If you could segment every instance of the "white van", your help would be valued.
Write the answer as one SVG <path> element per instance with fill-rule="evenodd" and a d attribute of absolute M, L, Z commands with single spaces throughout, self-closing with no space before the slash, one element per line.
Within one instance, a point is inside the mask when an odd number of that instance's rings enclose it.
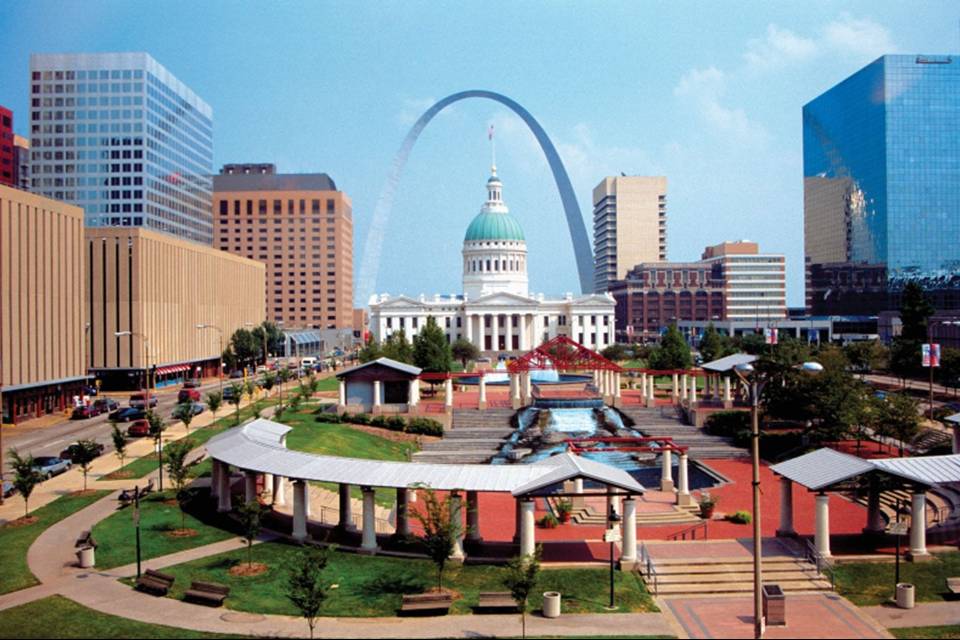
<path fill-rule="evenodd" d="M 312 370 L 319 360 L 315 357 L 303 357 L 300 361 L 300 365 L 303 370 Z"/>

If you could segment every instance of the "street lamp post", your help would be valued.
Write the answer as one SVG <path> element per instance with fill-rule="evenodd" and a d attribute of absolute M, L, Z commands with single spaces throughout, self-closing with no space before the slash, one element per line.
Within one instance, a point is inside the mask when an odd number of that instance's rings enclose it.
<path fill-rule="evenodd" d="M 734 371 L 738 377 L 749 389 L 751 405 L 751 448 L 753 511 L 752 517 L 753 533 L 754 574 L 753 578 L 754 612 L 754 639 L 762 638 L 763 629 L 762 612 L 762 548 L 760 496 L 759 419 L 759 400 L 768 380 L 758 378 L 755 368 L 749 362 L 734 366 Z M 806 373 L 815 374 L 823 370 L 821 364 L 813 362 L 804 362 L 799 368 Z"/>
<path fill-rule="evenodd" d="M 614 503 L 612 500 L 608 517 L 609 547 L 609 609 L 615 609 L 615 590 L 614 586 L 615 574 L 615 545 L 614 534 L 617 524 L 621 519 L 614 507 Z"/>
<path fill-rule="evenodd" d="M 223 394 L 223 331 L 217 325 L 202 323 L 196 325 L 197 330 L 210 329 L 216 330 L 218 334 L 219 353 L 218 364 L 219 388 L 219 392 L 222 400 Z"/>

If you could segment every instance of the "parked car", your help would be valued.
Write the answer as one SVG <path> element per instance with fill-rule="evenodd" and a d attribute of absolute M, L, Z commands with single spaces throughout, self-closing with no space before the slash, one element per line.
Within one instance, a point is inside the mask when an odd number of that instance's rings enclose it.
<path fill-rule="evenodd" d="M 145 411 L 141 408 L 128 407 L 116 410 L 109 415 L 109 420 L 119 422 L 129 422 L 131 421 L 145 418 Z"/>
<path fill-rule="evenodd" d="M 130 396 L 129 406 L 135 408 L 145 408 L 147 393 L 137 393 Z M 158 398 L 153 394 L 149 394 L 149 404 L 151 408 L 157 406 Z"/>
<path fill-rule="evenodd" d="M 242 370 L 235 370 L 230 372 L 229 377 L 231 379 L 242 379 L 244 376 L 244 371 Z"/>
<path fill-rule="evenodd" d="M 75 455 L 79 452 L 80 448 L 79 443 L 73 443 L 61 452 L 59 457 L 64 460 L 67 460 L 73 462 Z M 99 456 L 102 455 L 105 449 L 104 445 L 100 443 L 96 443 L 96 451 L 95 456 Z"/>
<path fill-rule="evenodd" d="M 7 480 L 4 480 L 2 485 L 3 497 L 8 498 L 16 493 L 16 489 L 12 482 Z"/>
<path fill-rule="evenodd" d="M 44 479 L 48 479 L 54 476 L 65 472 L 71 468 L 72 463 L 68 460 L 64 460 L 58 457 L 50 456 L 35 457 L 33 470 L 40 474 Z"/>
<path fill-rule="evenodd" d="M 230 400 L 234 398 L 234 390 L 232 386 L 225 386 L 223 389 L 223 400 L 225 401 Z"/>
<path fill-rule="evenodd" d="M 119 409 L 119 402 L 111 398 L 101 398 L 96 400 L 93 404 L 100 409 L 100 413 L 108 413 Z"/>
<path fill-rule="evenodd" d="M 94 396 L 98 395 L 98 387 L 90 385 L 85 385 L 83 388 L 83 394 L 89 396 Z"/>
<path fill-rule="evenodd" d="M 144 419 L 140 419 L 133 422 L 127 430 L 127 435 L 130 437 L 145 437 L 150 435 L 150 429 L 148 421 Z"/>
<path fill-rule="evenodd" d="M 183 384 L 183 389 L 195 389 L 200 387 L 201 383 L 200 379 L 194 378 L 186 380 Z"/>
<path fill-rule="evenodd" d="M 178 392 L 177 401 L 178 403 L 189 402 L 199 402 L 201 397 L 199 391 L 195 389 L 184 388 Z"/>
<path fill-rule="evenodd" d="M 71 419 L 86 419 L 94 417 L 101 414 L 102 410 L 95 404 L 83 405 L 75 407 L 71 415 Z"/>
<path fill-rule="evenodd" d="M 206 410 L 206 405 L 200 402 L 192 402 L 190 405 L 192 413 L 194 416 L 198 415 L 202 413 Z M 172 416 L 177 419 L 180 409 L 182 405 L 178 405 L 173 408 Z"/>

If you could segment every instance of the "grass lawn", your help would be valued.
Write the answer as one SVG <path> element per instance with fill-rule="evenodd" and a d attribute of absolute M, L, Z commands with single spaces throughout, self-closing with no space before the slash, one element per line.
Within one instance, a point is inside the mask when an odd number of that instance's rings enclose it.
<path fill-rule="evenodd" d="M 318 385 L 317 392 L 324 392 L 339 391 L 339 381 L 334 375 L 329 377 L 318 380 Z"/>
<path fill-rule="evenodd" d="M 895 568 L 893 563 L 853 563 L 837 565 L 834 569 L 837 591 L 858 606 L 866 606 L 882 604 L 894 596 L 894 582 Z M 917 602 L 930 601 L 943 601 L 946 593 L 946 577 L 960 575 L 960 551 L 941 554 L 935 554 L 930 561 L 913 563 L 909 562 L 901 562 L 901 581 L 916 585 L 916 598 Z"/>
<path fill-rule="evenodd" d="M 202 508 L 204 521 L 189 512 L 185 520 L 186 527 L 198 531 L 197 535 L 190 537 L 171 537 L 170 532 L 181 527 L 181 513 L 176 501 L 169 505 L 166 501 L 174 498 L 171 490 L 163 493 L 154 493 L 141 501 L 141 547 L 142 559 L 149 559 L 231 538 L 237 535 L 229 530 L 232 521 L 223 516 Z M 104 569 L 130 564 L 136 562 L 135 531 L 132 519 L 132 507 L 125 507 L 95 525 L 92 533 L 98 544 L 97 555 L 97 567 Z"/>
<path fill-rule="evenodd" d="M 945 626 L 910 627 L 904 628 L 893 628 L 888 630 L 896 637 L 908 639 L 912 638 L 923 639 L 937 639 L 960 638 L 960 625 L 949 625 Z"/>
<path fill-rule="evenodd" d="M 3 569 L 0 573 L 0 594 L 7 593 L 35 585 L 39 583 L 27 567 L 27 551 L 39 535 L 52 525 L 95 502 L 110 492 L 104 491 L 93 491 L 84 495 L 65 495 L 42 507 L 33 511 L 31 515 L 38 518 L 37 522 L 23 526 L 0 526 L 0 565 Z M 15 501 L 21 498 L 10 498 Z"/>
<path fill-rule="evenodd" d="M 321 612 L 322 616 L 367 617 L 396 615 L 403 593 L 419 593 L 435 585 L 435 566 L 428 560 L 364 556 L 338 552 L 333 554 L 325 572 L 325 581 L 339 586 L 330 590 Z M 260 576 L 243 578 L 230 575 L 229 569 L 237 563 L 246 562 L 246 551 L 242 549 L 163 569 L 177 578 L 170 596 L 181 599 L 185 587 L 195 580 L 220 582 L 231 587 L 231 593 L 226 602 L 226 607 L 249 612 L 296 615 L 296 611 L 284 594 L 287 572 L 300 548 L 280 542 L 257 544 L 253 549 L 253 561 L 268 564 L 269 570 Z M 608 586 L 606 569 L 552 569 L 543 571 L 532 602 L 534 608 L 541 607 L 543 591 L 557 590 L 563 594 L 563 610 L 567 613 L 602 613 L 607 602 Z M 504 591 L 502 583 L 504 568 L 489 566 L 467 566 L 448 564 L 443 585 L 460 593 L 451 611 L 457 614 L 469 613 L 478 600 L 479 591 Z M 655 611 L 656 607 L 635 574 L 616 572 L 617 601 L 621 611 Z"/>
<path fill-rule="evenodd" d="M 4 629 L 9 637 L 24 638 L 142 638 L 146 639 L 215 638 L 241 638 L 246 636 L 218 635 L 135 621 L 94 611 L 58 594 L 19 606 L 0 611 L 0 629 Z"/>

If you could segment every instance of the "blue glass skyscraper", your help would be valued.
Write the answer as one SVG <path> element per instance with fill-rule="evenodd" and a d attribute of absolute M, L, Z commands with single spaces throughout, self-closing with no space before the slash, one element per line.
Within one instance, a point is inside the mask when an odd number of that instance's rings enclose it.
<path fill-rule="evenodd" d="M 939 308 L 960 308 L 960 55 L 887 55 L 876 60 L 804 106 L 803 121 L 805 251 L 807 260 L 807 306 L 810 313 L 873 313 L 898 307 L 898 293 L 908 280 L 921 283 Z"/>
<path fill-rule="evenodd" d="M 206 244 L 212 244 L 212 108 L 147 53 L 79 53 L 75 54 L 33 54 L 30 60 L 32 191 L 81 206 L 88 226 L 142 226 Z"/>

